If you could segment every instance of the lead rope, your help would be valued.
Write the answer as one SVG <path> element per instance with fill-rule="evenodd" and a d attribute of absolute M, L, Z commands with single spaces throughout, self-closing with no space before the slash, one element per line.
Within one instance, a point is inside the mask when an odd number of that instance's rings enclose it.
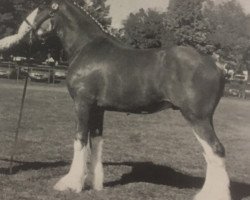
<path fill-rule="evenodd" d="M 9 170 L 9 174 L 13 174 L 13 160 L 16 153 L 18 142 L 19 131 L 21 123 L 23 112 L 24 104 L 26 95 L 28 80 L 29 76 L 28 72 L 29 72 L 29 68 L 28 66 L 28 70 L 27 74 L 25 76 L 25 81 L 23 91 L 21 103 L 19 114 L 19 116 L 16 129 L 14 141 L 11 153 L 10 160 Z M 31 49 L 32 39 L 32 30 L 30 33 L 29 47 L 28 58 L 28 65 L 30 62 Z"/>

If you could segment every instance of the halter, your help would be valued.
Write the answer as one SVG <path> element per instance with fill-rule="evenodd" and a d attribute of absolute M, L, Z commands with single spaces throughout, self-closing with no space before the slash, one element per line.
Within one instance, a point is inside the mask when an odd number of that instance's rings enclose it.
<path fill-rule="evenodd" d="M 51 6 L 49 13 L 49 15 L 44 17 L 45 18 L 41 18 L 43 19 L 39 21 L 35 26 L 31 24 L 27 18 L 24 19 L 25 22 L 29 25 L 31 29 L 35 36 L 36 34 L 36 32 L 37 30 L 44 21 L 55 16 L 56 13 L 59 9 L 59 5 L 57 3 L 53 3 Z"/>

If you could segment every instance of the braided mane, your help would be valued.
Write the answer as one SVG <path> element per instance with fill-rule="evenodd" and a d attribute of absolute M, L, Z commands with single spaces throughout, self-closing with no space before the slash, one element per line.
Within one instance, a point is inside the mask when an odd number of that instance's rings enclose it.
<path fill-rule="evenodd" d="M 91 18 L 102 31 L 111 36 L 117 38 L 115 35 L 108 30 L 104 28 L 102 24 L 94 17 L 84 8 L 84 6 L 79 5 L 77 2 L 73 1 L 73 4 L 77 7 L 81 9 L 87 16 Z"/>

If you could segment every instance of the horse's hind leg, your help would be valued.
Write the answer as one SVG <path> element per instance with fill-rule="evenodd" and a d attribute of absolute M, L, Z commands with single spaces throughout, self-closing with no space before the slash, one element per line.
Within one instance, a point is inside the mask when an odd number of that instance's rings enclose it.
<path fill-rule="evenodd" d="M 60 191 L 71 190 L 78 193 L 81 192 L 84 185 L 84 183 L 87 173 L 87 144 L 89 140 L 88 137 L 88 123 L 89 117 L 90 105 L 87 104 L 80 100 L 79 101 L 75 100 L 75 104 L 77 117 L 77 130 L 76 137 L 74 143 L 74 151 L 73 160 L 70 169 L 69 173 L 62 178 L 60 180 L 53 188 Z"/>
<path fill-rule="evenodd" d="M 212 117 L 211 118 L 199 119 L 195 118 L 189 119 L 193 127 L 195 135 L 198 140 L 202 146 L 204 150 L 204 155 L 207 165 L 206 178 L 203 187 L 199 193 L 195 196 L 195 200 L 231 200 L 229 188 L 230 182 L 228 175 L 225 168 L 225 151 L 223 146 L 218 139 L 215 133 L 213 126 Z"/>
<path fill-rule="evenodd" d="M 89 123 L 91 142 L 91 169 L 93 176 L 92 182 L 94 190 L 102 190 L 103 188 L 103 181 L 104 177 L 102 161 L 102 152 L 103 140 L 102 135 L 103 129 L 103 125 L 104 111 L 97 108 L 91 110 Z"/>

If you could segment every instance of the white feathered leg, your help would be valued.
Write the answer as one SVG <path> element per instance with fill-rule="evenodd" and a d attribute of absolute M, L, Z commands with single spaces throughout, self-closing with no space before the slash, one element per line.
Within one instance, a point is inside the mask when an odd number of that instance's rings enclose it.
<path fill-rule="evenodd" d="M 224 159 L 215 154 L 212 149 L 208 144 L 208 143 L 200 138 L 195 134 L 198 140 L 201 144 L 204 150 L 204 155 L 207 165 L 206 178 L 203 187 L 199 193 L 195 196 L 195 200 L 231 200 L 230 192 L 229 188 L 230 182 L 228 175 L 225 168 L 225 163 Z"/>
<path fill-rule="evenodd" d="M 60 180 L 53 188 L 60 191 L 71 190 L 77 193 L 81 192 L 84 185 L 84 183 L 87 173 L 87 165 L 86 167 L 87 159 L 87 146 L 83 146 L 81 142 L 82 141 L 76 140 L 74 143 L 74 154 L 73 159 L 70 170 L 68 174 L 62 178 Z"/>
<path fill-rule="evenodd" d="M 99 137 L 92 138 L 92 142 L 91 159 L 91 165 L 93 176 L 92 185 L 93 183 L 93 188 L 98 191 L 103 189 L 103 182 L 104 176 L 102 160 L 102 156 L 103 140 L 101 136 Z"/>

